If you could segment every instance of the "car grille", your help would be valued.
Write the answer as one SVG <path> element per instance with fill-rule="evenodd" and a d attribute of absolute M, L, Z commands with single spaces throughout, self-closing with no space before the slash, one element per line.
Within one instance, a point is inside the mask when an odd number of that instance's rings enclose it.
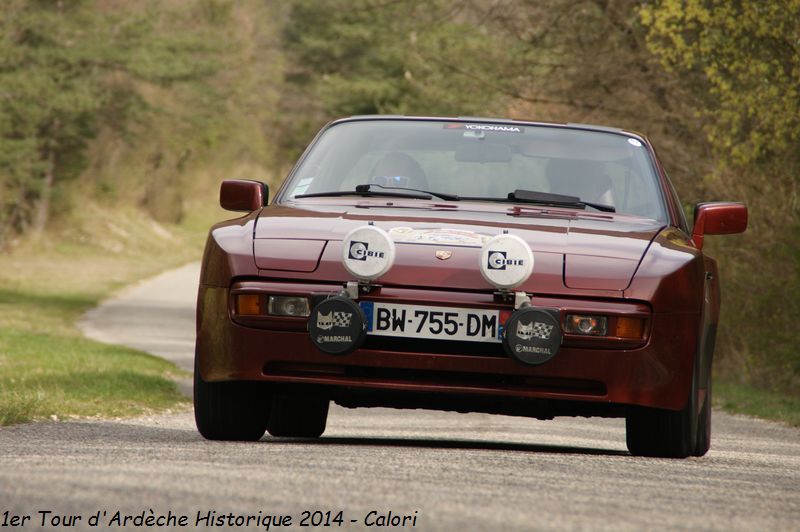
<path fill-rule="evenodd" d="M 340 379 L 345 386 L 349 381 L 355 384 L 378 380 L 384 383 L 402 383 L 420 385 L 434 385 L 443 387 L 480 388 L 494 389 L 500 391 L 538 392 L 601 396 L 607 395 L 607 390 L 603 383 L 589 380 L 517 375 L 460 372 L 456 371 L 411 369 L 325 364 L 311 364 L 273 361 L 266 364 L 263 370 L 264 375 L 275 377 L 295 377 L 319 379 Z"/>

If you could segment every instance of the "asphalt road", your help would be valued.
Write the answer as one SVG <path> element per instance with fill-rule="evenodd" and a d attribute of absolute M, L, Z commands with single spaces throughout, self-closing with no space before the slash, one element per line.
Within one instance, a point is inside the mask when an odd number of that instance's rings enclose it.
<path fill-rule="evenodd" d="M 678 460 L 632 458 L 624 447 L 624 423 L 619 420 L 560 419 L 546 422 L 497 416 L 374 409 L 349 410 L 332 406 L 325 437 L 316 441 L 275 439 L 266 435 L 258 444 L 207 442 L 196 433 L 191 412 L 115 421 L 81 420 L 38 423 L 0 428 L 0 529 L 13 523 L 13 516 L 29 516 L 24 529 L 38 528 L 65 529 L 63 517 L 58 526 L 51 526 L 55 517 L 77 514 L 76 528 L 83 530 L 114 529 L 129 515 L 128 528 L 148 529 L 146 518 L 185 517 L 188 530 L 209 514 L 237 519 L 252 516 L 250 529 L 266 530 L 266 516 L 291 516 L 292 522 L 269 530 L 301 530 L 303 511 L 342 512 L 342 525 L 331 520 L 331 530 L 380 529 L 380 514 L 408 515 L 405 529 L 411 529 L 411 517 L 419 530 L 653 529 L 800 530 L 800 431 L 764 421 L 714 412 L 714 443 L 707 457 Z M 124 343 L 170 358 L 183 367 L 191 367 L 196 264 L 133 287 L 89 315 L 81 326 L 93 338 Z M 89 519 L 100 511 L 98 527 Z"/>

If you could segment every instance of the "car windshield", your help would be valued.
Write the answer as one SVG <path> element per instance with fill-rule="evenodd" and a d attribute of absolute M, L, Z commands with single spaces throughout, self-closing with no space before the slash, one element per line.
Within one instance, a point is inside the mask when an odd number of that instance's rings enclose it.
<path fill-rule="evenodd" d="M 356 192 L 401 193 L 405 189 L 457 196 L 464 200 L 479 198 L 509 202 L 509 192 L 528 191 L 568 196 L 586 203 L 612 206 L 618 212 L 660 220 L 665 220 L 663 202 L 647 149 L 637 138 L 621 133 L 522 124 L 452 121 L 392 120 L 359 120 L 337 123 L 322 134 L 292 176 L 285 189 L 284 198 L 316 194 Z"/>

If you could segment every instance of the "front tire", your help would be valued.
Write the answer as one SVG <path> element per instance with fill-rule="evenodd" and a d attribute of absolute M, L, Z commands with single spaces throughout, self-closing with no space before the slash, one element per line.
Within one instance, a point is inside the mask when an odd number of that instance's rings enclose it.
<path fill-rule="evenodd" d="M 267 430 L 270 435 L 278 437 L 289 437 L 316 438 L 322 435 L 326 427 L 327 417 L 330 403 L 329 399 L 315 396 L 310 396 L 275 394 L 272 399 L 271 411 Z"/>
<path fill-rule="evenodd" d="M 675 458 L 686 458 L 693 453 L 695 446 L 689 427 L 691 417 L 686 408 L 676 412 L 667 410 L 644 408 L 640 408 L 626 417 L 626 439 L 628 450 L 635 456 Z"/>
<path fill-rule="evenodd" d="M 210 440 L 249 441 L 257 441 L 264 435 L 269 419 L 270 393 L 267 383 L 242 381 L 236 382 L 206 382 L 201 379 L 196 355 L 195 362 L 193 395 L 196 426 L 203 437 Z"/>
<path fill-rule="evenodd" d="M 632 455 L 639 456 L 673 458 L 685 458 L 694 454 L 698 446 L 698 438 L 699 422 L 697 412 L 697 389 L 696 378 L 693 377 L 688 399 L 683 409 L 676 411 L 643 407 L 634 407 L 626 418 L 626 441 L 628 449 Z"/>

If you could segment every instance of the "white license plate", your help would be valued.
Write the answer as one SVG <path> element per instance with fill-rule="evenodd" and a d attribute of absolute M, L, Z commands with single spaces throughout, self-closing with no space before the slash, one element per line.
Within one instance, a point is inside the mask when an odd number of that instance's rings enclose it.
<path fill-rule="evenodd" d="M 502 322 L 499 310 L 492 310 L 395 304 L 367 301 L 358 302 L 367 317 L 367 334 L 381 336 L 479 342 L 501 342 Z"/>

